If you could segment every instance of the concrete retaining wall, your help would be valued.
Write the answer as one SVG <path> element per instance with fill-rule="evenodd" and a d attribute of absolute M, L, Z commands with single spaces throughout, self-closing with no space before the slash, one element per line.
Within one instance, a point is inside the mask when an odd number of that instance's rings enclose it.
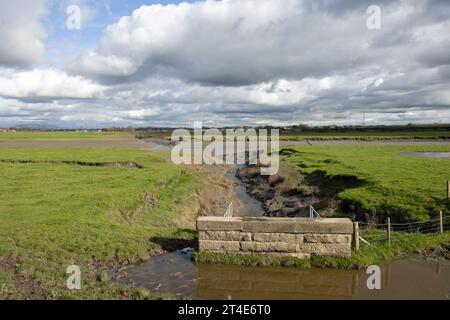
<path fill-rule="evenodd" d="M 275 256 L 291 256 L 301 258 L 309 258 L 313 255 L 321 255 L 347 257 L 351 256 L 351 246 L 353 230 L 353 224 L 349 219 L 343 218 L 320 219 L 298 218 L 227 218 L 210 216 L 197 218 L 197 228 L 199 232 L 199 252 L 210 252 L 252 254 L 269 254 Z"/>

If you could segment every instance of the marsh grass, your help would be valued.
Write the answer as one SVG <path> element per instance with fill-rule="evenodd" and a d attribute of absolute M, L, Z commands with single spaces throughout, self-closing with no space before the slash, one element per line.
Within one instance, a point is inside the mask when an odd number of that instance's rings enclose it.
<path fill-rule="evenodd" d="M 101 275 L 110 269 L 146 259 L 163 251 L 160 243 L 151 239 L 172 238 L 192 240 L 196 235 L 177 228 L 176 223 L 179 208 L 192 200 L 187 197 L 192 191 L 200 187 L 196 181 L 196 176 L 170 163 L 164 153 L 115 148 L 2 149 L 0 151 L 0 159 L 59 160 L 98 162 L 133 161 L 141 165 L 143 169 L 116 167 L 88 167 L 68 164 L 42 163 L 0 163 L 0 281 L 6 284 L 18 297 L 33 298 L 76 299 L 87 298 L 138 298 L 143 296 L 134 289 L 115 285 L 113 280 Z M 82 291 L 70 291 L 65 287 L 66 277 L 66 267 L 73 264 L 80 265 L 82 273 Z M 31 295 L 30 284 L 37 285 L 41 290 L 41 296 Z M 151 194 L 157 201 L 153 203 L 145 203 L 145 194 Z M 20 278 L 28 279 L 32 282 L 19 282 Z M 6 263 L 5 259 L 13 263 Z"/>
<path fill-rule="evenodd" d="M 450 211 L 450 201 L 446 197 L 446 181 L 450 179 L 450 160 L 407 156 L 400 154 L 404 152 L 436 152 L 450 151 L 448 146 L 417 146 L 363 145 L 352 145 L 324 146 L 288 147 L 282 153 L 283 163 L 297 169 L 305 177 L 305 181 L 309 184 L 319 186 L 321 193 L 327 196 L 333 195 L 342 202 L 341 208 L 361 219 L 370 214 L 381 221 L 390 216 L 393 222 L 425 221 L 436 216 L 440 209 L 446 212 Z"/>

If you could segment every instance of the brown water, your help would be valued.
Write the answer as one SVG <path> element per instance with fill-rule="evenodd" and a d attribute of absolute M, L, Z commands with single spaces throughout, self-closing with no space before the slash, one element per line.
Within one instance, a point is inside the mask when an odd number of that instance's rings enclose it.
<path fill-rule="evenodd" d="M 381 265 L 381 290 L 368 290 L 366 284 L 368 276 L 365 271 L 326 269 L 306 269 L 275 267 L 250 267 L 226 265 L 194 264 L 190 261 L 190 253 L 184 254 L 179 251 L 155 258 L 139 266 L 132 267 L 127 270 L 128 276 L 120 280 L 124 284 L 135 284 L 157 294 L 170 294 L 179 299 L 248 299 L 252 300 L 275 299 L 291 300 L 314 299 L 450 299 L 450 262 L 446 260 L 428 260 L 422 257 L 414 257 Z"/>

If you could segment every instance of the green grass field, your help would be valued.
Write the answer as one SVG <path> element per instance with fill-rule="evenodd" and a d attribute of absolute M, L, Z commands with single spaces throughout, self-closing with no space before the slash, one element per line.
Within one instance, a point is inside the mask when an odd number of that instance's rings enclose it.
<path fill-rule="evenodd" d="M 82 140 L 103 139 L 122 138 L 131 137 L 135 136 L 131 133 L 125 132 L 82 132 L 68 131 L 60 132 L 30 131 L 19 131 L 17 132 L 0 132 L 0 141 L 3 140 Z"/>
<path fill-rule="evenodd" d="M 38 162 L 25 164 L 11 163 L 0 163 L 0 298 L 24 298 L 32 291 L 31 284 L 39 283 L 38 290 L 46 298 L 112 298 L 136 296 L 136 290 L 115 285 L 104 276 L 110 267 L 139 261 L 162 251 L 162 243 L 167 246 L 172 239 L 191 239 L 196 235 L 191 231 L 177 228 L 175 224 L 179 208 L 187 203 L 185 197 L 198 187 L 194 176 L 169 162 L 163 153 L 120 148 L 64 149 L 4 149 L 0 150 L 0 160 L 32 160 Z M 77 165 L 44 163 L 48 160 L 70 160 L 90 162 L 110 162 L 133 161 L 141 165 L 143 169 L 116 167 L 88 167 Z M 67 265 L 80 265 L 82 274 L 82 291 L 70 291 L 65 287 Z"/>
<path fill-rule="evenodd" d="M 343 145 L 323 146 L 287 147 L 282 153 L 282 158 L 284 163 L 293 167 L 306 176 L 306 181 L 310 184 L 319 186 L 323 193 L 334 194 L 348 207 L 357 212 L 361 216 L 365 213 L 377 215 L 383 218 L 390 216 L 395 221 L 407 221 L 426 220 L 436 215 L 439 210 L 450 211 L 450 202 L 446 197 L 446 181 L 450 179 L 450 160 L 407 156 L 401 155 L 402 152 L 425 151 L 450 151 L 448 146 L 413 146 Z"/>

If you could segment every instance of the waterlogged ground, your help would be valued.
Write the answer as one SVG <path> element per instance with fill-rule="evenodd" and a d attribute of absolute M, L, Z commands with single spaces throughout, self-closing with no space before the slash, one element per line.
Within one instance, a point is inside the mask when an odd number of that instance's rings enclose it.
<path fill-rule="evenodd" d="M 428 260 L 419 256 L 380 265 L 381 269 L 381 290 L 368 290 L 367 285 L 367 280 L 369 276 L 365 271 L 332 269 L 306 269 L 275 267 L 250 267 L 230 265 L 194 264 L 190 261 L 191 256 L 189 252 L 179 251 L 157 257 L 141 265 L 126 269 L 127 276 L 121 279 L 122 283 L 143 287 L 159 295 L 175 297 L 179 299 L 248 299 L 252 300 L 271 299 L 296 300 L 311 299 L 450 299 L 450 260 Z"/>

